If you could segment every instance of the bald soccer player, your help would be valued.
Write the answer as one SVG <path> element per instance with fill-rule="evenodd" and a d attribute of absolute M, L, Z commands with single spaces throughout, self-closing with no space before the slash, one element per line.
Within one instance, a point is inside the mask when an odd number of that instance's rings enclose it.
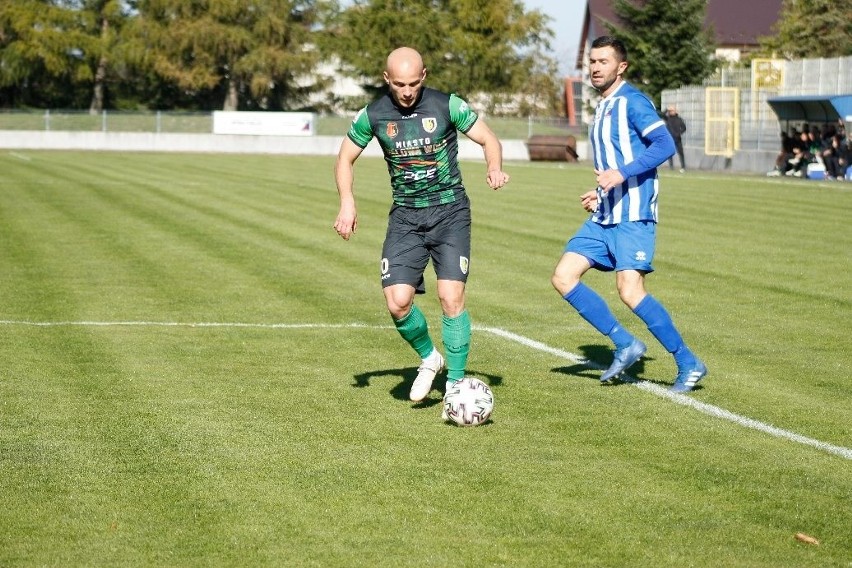
<path fill-rule="evenodd" d="M 447 387 L 464 377 L 470 347 L 471 321 L 465 306 L 465 287 L 470 267 L 471 209 L 458 165 L 458 131 L 482 146 L 486 164 L 486 182 L 494 191 L 504 186 L 510 178 L 502 169 L 502 145 L 493 132 L 462 98 L 424 86 L 427 73 L 421 55 L 413 49 L 402 46 L 389 54 L 383 77 L 388 87 L 388 93 L 359 111 L 341 145 L 335 167 L 335 177 L 341 205 L 333 227 L 344 240 L 349 240 L 357 228 L 357 212 L 353 188 L 355 162 L 374 136 L 382 147 L 390 178 L 392 200 L 381 260 L 380 278 L 388 310 L 398 332 L 422 359 L 410 392 L 410 400 L 418 402 L 428 397 L 437 374 L 447 368 Z M 424 315 L 414 302 L 415 295 L 425 293 L 424 272 L 430 258 L 437 277 L 437 291 L 442 310 L 442 338 L 445 356 L 435 347 Z"/>

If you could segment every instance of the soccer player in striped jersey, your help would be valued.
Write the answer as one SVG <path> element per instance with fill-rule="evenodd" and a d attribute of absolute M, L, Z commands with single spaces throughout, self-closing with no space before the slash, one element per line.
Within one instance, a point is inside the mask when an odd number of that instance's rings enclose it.
<path fill-rule="evenodd" d="M 472 323 L 465 307 L 465 289 L 470 263 L 471 209 L 458 164 L 458 131 L 482 146 L 486 165 L 485 182 L 495 191 L 508 183 L 509 177 L 502 169 L 502 145 L 483 119 L 460 97 L 425 87 L 426 70 L 419 52 L 403 46 L 390 53 L 383 77 L 388 86 L 388 93 L 365 107 L 357 114 L 339 150 L 334 172 L 341 205 L 333 228 L 347 241 L 358 227 L 353 187 L 355 162 L 372 139 L 376 138 L 383 152 L 390 174 L 393 203 L 382 253 L 380 276 L 388 310 L 401 337 L 415 350 L 422 360 L 409 394 L 411 401 L 421 402 L 431 391 L 434 378 L 443 368 L 447 369 L 447 387 L 464 377 L 469 350 Z M 437 276 L 437 291 L 442 309 L 442 340 L 447 360 L 434 346 L 424 315 L 414 302 L 415 294 L 424 292 L 424 271 L 430 258 Z"/>
<path fill-rule="evenodd" d="M 600 378 L 603 383 L 611 381 L 641 358 L 647 350 L 645 344 L 621 326 L 601 296 L 581 282 L 582 276 L 590 269 L 616 272 L 616 285 L 620 298 L 645 324 L 654 337 L 674 356 L 679 371 L 671 390 L 678 392 L 690 392 L 707 373 L 706 367 L 686 345 L 667 311 L 645 288 L 645 275 L 653 271 L 659 185 L 657 170 L 675 151 L 673 139 L 649 98 L 622 78 L 628 66 L 626 47 L 619 39 L 603 35 L 592 42 L 589 61 L 591 84 L 601 95 L 589 133 L 590 146 L 598 188 L 580 195 L 581 205 L 592 214 L 568 242 L 552 276 L 552 284 L 562 297 L 598 331 L 612 340 L 615 350 L 613 362 Z"/>

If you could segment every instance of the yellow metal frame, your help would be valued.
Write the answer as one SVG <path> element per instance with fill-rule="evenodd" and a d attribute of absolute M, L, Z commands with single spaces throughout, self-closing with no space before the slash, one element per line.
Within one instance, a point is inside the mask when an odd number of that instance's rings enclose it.
<path fill-rule="evenodd" d="M 756 91 L 763 90 L 777 91 L 783 86 L 784 74 L 784 60 L 774 59 L 753 59 L 751 63 L 752 75 L 752 90 Z"/>
<path fill-rule="evenodd" d="M 707 87 L 705 91 L 705 154 L 719 156 L 732 157 L 736 151 L 740 149 L 740 92 L 739 88 L 715 87 Z"/>

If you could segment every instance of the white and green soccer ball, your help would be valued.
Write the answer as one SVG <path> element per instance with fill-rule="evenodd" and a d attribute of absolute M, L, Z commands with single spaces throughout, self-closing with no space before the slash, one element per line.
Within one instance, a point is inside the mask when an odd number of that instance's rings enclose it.
<path fill-rule="evenodd" d="M 449 386 L 444 399 L 444 414 L 447 419 L 461 426 L 474 426 L 485 423 L 491 416 L 494 406 L 494 398 L 491 388 L 481 380 L 471 377 L 466 377 Z"/>

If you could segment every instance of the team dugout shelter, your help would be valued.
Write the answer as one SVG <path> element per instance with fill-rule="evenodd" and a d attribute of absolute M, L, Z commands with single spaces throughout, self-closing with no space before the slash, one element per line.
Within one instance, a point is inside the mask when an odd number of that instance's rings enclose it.
<path fill-rule="evenodd" d="M 767 102 L 779 119 L 785 126 L 785 130 L 789 130 L 790 124 L 817 124 L 836 123 L 841 119 L 847 126 L 847 131 L 852 120 L 852 94 L 848 95 L 819 95 L 797 96 L 783 96 L 768 98 Z"/>
<path fill-rule="evenodd" d="M 807 124 L 811 125 L 832 123 L 836 124 L 840 119 L 846 125 L 847 135 L 850 134 L 849 125 L 852 121 L 852 95 L 834 95 L 828 96 L 813 95 L 809 96 L 788 96 L 768 98 L 767 102 L 776 114 L 780 122 L 784 123 L 785 131 L 789 131 L 791 123 L 797 125 Z M 824 179 L 825 169 L 821 163 L 808 164 L 807 177 L 811 179 Z"/>

